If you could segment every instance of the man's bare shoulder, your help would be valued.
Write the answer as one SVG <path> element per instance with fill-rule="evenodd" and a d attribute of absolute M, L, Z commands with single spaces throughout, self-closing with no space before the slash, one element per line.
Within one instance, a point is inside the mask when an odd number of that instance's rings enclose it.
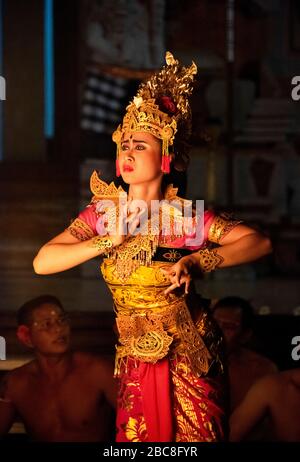
<path fill-rule="evenodd" d="M 285 387 L 291 383 L 300 387 L 300 368 L 294 368 L 296 369 L 291 369 L 283 371 L 281 371 L 278 375 L 278 384 Z"/>
<path fill-rule="evenodd" d="M 7 377 L 10 382 L 12 383 L 16 382 L 20 379 L 33 374 L 36 369 L 36 361 L 32 360 L 8 372 L 5 377 Z"/>
<path fill-rule="evenodd" d="M 271 373 L 267 373 L 255 381 L 250 390 L 252 398 L 256 396 L 260 401 L 261 399 L 270 404 L 270 403 L 274 402 L 274 399 L 277 399 L 278 395 L 282 394 L 282 389 L 284 389 L 286 383 L 286 379 L 282 376 L 282 372 L 275 372 Z"/>
<path fill-rule="evenodd" d="M 251 350 L 247 348 L 243 348 L 243 352 L 244 360 L 253 364 L 258 369 L 265 373 L 273 373 L 278 371 L 278 369 L 275 363 L 267 357 L 253 350 Z"/>
<path fill-rule="evenodd" d="M 27 383 L 28 376 L 32 375 L 35 369 L 35 361 L 33 360 L 6 373 L 1 380 L 0 385 L 0 392 L 3 399 L 5 394 L 8 394 L 9 396 L 13 396 L 15 392 L 19 389 L 22 384 Z"/>

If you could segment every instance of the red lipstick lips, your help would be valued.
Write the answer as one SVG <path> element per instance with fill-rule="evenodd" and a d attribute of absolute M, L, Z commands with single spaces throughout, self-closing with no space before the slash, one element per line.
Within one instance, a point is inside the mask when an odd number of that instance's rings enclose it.
<path fill-rule="evenodd" d="M 134 170 L 132 166 L 128 165 L 124 165 L 123 167 L 123 171 L 126 172 L 132 172 Z"/>

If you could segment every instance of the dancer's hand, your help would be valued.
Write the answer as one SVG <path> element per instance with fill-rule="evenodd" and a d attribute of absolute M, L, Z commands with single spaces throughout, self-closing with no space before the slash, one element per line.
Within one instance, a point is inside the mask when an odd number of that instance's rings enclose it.
<path fill-rule="evenodd" d="M 160 269 L 169 277 L 171 285 L 165 290 L 164 294 L 166 295 L 182 286 L 184 283 L 186 295 L 189 291 L 190 284 L 192 279 L 192 272 L 193 268 L 196 264 L 196 254 L 192 254 L 187 256 L 183 257 L 176 263 L 170 267 L 167 267 Z"/>

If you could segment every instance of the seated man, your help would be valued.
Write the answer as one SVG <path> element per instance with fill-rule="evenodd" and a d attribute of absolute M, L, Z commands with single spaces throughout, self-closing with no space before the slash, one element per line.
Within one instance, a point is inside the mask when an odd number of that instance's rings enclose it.
<path fill-rule="evenodd" d="M 0 388 L 0 437 L 8 432 L 17 415 L 21 417 L 29 437 L 34 440 L 52 442 L 56 441 L 89 442 L 109 441 L 111 439 L 109 422 L 116 399 L 116 382 L 113 378 L 113 366 L 108 360 L 86 353 L 74 352 L 70 350 L 70 330 L 69 319 L 58 298 L 45 294 L 26 303 L 18 310 L 18 326 L 17 335 L 20 341 L 32 350 L 35 358 L 30 362 L 9 372 L 2 381 Z"/>
<path fill-rule="evenodd" d="M 252 335 L 253 316 L 253 310 L 250 304 L 245 300 L 239 297 L 225 297 L 217 302 L 213 309 L 214 317 L 219 325 L 223 333 L 225 341 L 228 359 L 231 410 L 235 409 L 242 400 L 253 383 L 262 376 L 277 371 L 276 365 L 269 359 L 244 346 L 250 339 Z"/>
<path fill-rule="evenodd" d="M 246 396 L 240 405 L 233 413 L 230 420 L 230 441 L 242 441 L 264 417 L 268 417 L 270 426 L 272 430 L 272 435 L 269 440 L 288 442 L 300 442 L 300 368 L 297 368 L 265 376 L 259 380 L 251 387 Z"/>

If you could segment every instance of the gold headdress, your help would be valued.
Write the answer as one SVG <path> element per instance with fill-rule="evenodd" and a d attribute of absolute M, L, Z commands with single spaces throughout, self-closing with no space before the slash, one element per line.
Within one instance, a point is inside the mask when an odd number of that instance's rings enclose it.
<path fill-rule="evenodd" d="M 138 131 L 147 132 L 162 140 L 162 171 L 166 173 L 170 172 L 169 146 L 173 144 L 175 135 L 178 129 L 179 122 L 186 122 L 188 128 L 190 124 L 191 114 L 188 98 L 192 91 L 192 85 L 194 76 L 197 72 L 197 67 L 194 62 L 188 67 L 181 66 L 171 53 L 167 51 L 166 56 L 166 64 L 160 72 L 155 74 L 146 82 L 141 84 L 138 90 L 137 95 L 127 107 L 127 111 L 122 123 L 113 134 L 112 138 L 117 145 L 117 156 L 116 163 L 117 175 L 120 175 L 118 159 L 122 137 L 125 132 L 134 132 Z"/>

